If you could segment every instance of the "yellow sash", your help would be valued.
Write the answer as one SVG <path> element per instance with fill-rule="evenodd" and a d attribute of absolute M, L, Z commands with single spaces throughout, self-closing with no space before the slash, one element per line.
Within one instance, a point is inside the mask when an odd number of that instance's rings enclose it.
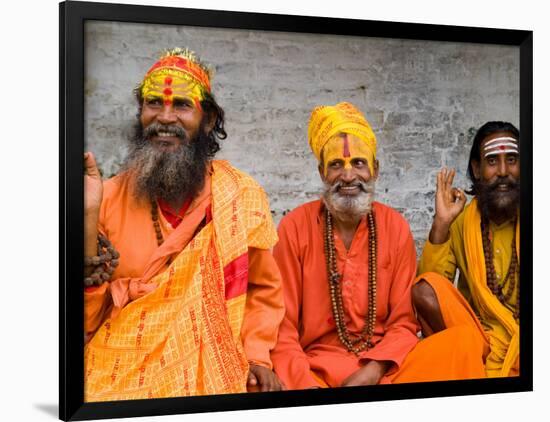
<path fill-rule="evenodd" d="M 85 401 L 104 401 L 246 392 L 248 365 L 240 337 L 246 299 L 246 291 L 226 299 L 224 268 L 247 254 L 248 246 L 269 250 L 277 240 L 265 194 L 253 179 L 222 161 L 214 161 L 212 180 L 212 220 L 188 244 L 167 269 L 151 279 L 158 285 L 153 291 L 126 305 L 117 316 L 106 320 L 85 348 Z"/>
<path fill-rule="evenodd" d="M 509 376 L 511 371 L 517 363 L 519 356 L 519 339 L 520 331 L 511 311 L 503 305 L 487 286 L 486 271 L 480 227 L 481 218 L 477 205 L 477 200 L 475 199 L 466 207 L 463 234 L 465 246 L 466 260 L 468 266 L 466 277 L 475 306 L 479 313 L 481 321 L 489 329 L 485 332 L 488 336 L 491 350 L 486 360 L 486 371 L 488 376 L 499 377 Z M 516 247 L 519 255 L 520 248 L 519 243 L 519 223 L 516 228 Z"/>

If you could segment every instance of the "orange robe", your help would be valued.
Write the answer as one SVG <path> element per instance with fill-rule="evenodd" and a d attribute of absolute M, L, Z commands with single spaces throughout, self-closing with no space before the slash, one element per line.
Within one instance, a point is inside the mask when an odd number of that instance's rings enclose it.
<path fill-rule="evenodd" d="M 192 202 L 179 226 L 174 230 L 160 212 L 159 219 L 165 241 L 162 246 L 158 247 L 150 210 L 150 204 L 137 201 L 132 194 L 130 178 L 126 172 L 105 182 L 99 229 L 109 238 L 120 254 L 120 263 L 113 275 L 111 282 L 85 292 L 85 331 L 88 338 L 97 333 L 108 342 L 112 323 L 131 304 L 135 308 L 138 299 L 149 297 L 158 287 L 157 278 L 164 284 L 164 297 L 171 298 L 170 285 L 175 271 L 187 271 L 181 265 L 180 253 L 185 249 L 192 257 L 195 239 L 199 239 L 198 230 L 203 231 L 205 214 L 212 212 L 214 222 L 218 212 L 232 212 L 223 219 L 241 218 L 255 221 L 252 229 L 245 238 L 244 254 L 232 259 L 222 269 L 224 284 L 220 290 L 225 299 L 230 315 L 226 317 L 232 330 L 236 322 L 240 328 L 239 332 L 225 334 L 236 339 L 237 344 L 230 347 L 242 348 L 248 362 L 272 368 L 269 353 L 276 341 L 278 326 L 284 313 L 279 271 L 269 250 L 275 236 L 265 195 L 252 179 L 232 168 L 226 162 L 214 162 L 213 167 L 207 176 L 205 188 Z M 223 180 L 213 176 L 214 169 L 224 174 L 226 186 L 216 186 L 218 196 L 223 198 L 218 204 L 212 203 L 213 180 Z M 101 352 L 100 342 L 92 342 L 94 353 L 86 349 L 87 364 L 89 368 L 100 366 L 94 356 Z M 191 388 L 178 390 L 198 393 L 210 391 L 220 393 L 222 386 L 202 386 L 199 379 L 196 389 Z M 212 241 L 217 242 L 223 238 L 222 233 L 214 231 L 216 224 L 207 224 L 206 228 L 214 230 Z M 169 389 L 157 389 L 153 396 L 171 396 Z M 149 353 L 140 364 L 154 366 Z M 135 338 L 141 343 L 143 327 L 140 323 Z M 94 397 L 99 400 L 110 399 L 109 394 L 97 393 Z M 154 351 L 161 364 L 164 359 L 161 348 Z M 233 227 L 223 228 L 229 237 L 233 236 Z M 137 394 L 132 396 L 118 395 L 114 399 L 141 397 Z M 218 246 L 213 249 L 215 254 L 222 249 Z M 223 189 L 230 192 L 225 199 Z M 198 326 L 193 324 L 193 336 Z M 220 310 L 220 316 L 223 320 L 224 311 Z M 213 257 L 213 262 L 217 263 L 219 258 Z M 204 269 L 200 272 L 205 274 L 210 270 Z M 237 381 L 236 385 L 242 385 L 242 381 Z M 228 185 L 235 180 L 235 186 Z M 197 263 L 190 262 L 190 268 Z M 225 323 L 221 321 L 216 329 Z M 232 305 L 236 312 L 231 313 Z"/>
<path fill-rule="evenodd" d="M 271 355 L 276 372 L 290 390 L 322 386 L 338 387 L 349 376 L 371 360 L 388 361 L 392 364 L 380 383 L 412 382 L 483 377 L 482 359 L 466 359 L 460 338 L 470 336 L 470 328 L 457 328 L 418 343 L 417 331 L 418 327 L 412 306 L 411 288 L 416 272 L 416 257 L 413 239 L 406 220 L 394 210 L 377 202 L 373 202 L 378 240 L 377 269 L 377 314 L 374 336 L 375 347 L 356 356 L 347 350 L 338 339 L 336 326 L 332 315 L 324 250 L 324 224 L 323 207 L 320 200 L 302 205 L 283 218 L 278 228 L 279 242 L 274 249 L 274 255 L 281 271 L 286 313 L 280 328 L 277 344 Z M 353 334 L 360 333 L 364 325 L 368 304 L 368 231 L 365 218 L 360 222 L 348 252 L 336 231 L 335 242 L 338 270 L 342 277 L 342 294 L 348 330 Z"/>
<path fill-rule="evenodd" d="M 278 342 L 272 353 L 272 358 L 276 372 L 290 389 L 301 389 L 320 385 L 315 377 L 323 379 L 328 386 L 340 386 L 343 380 L 369 360 L 390 361 L 394 364 L 389 373 L 395 372 L 418 341 L 416 333 L 417 327 L 412 308 L 410 290 L 416 269 L 416 257 L 413 239 L 406 221 L 394 210 L 377 202 L 373 203 L 378 239 L 377 274 L 377 315 L 374 334 L 375 347 L 356 356 L 348 351 L 339 340 L 331 309 L 323 243 L 324 220 L 322 202 L 318 200 L 300 206 L 281 220 L 278 231 L 280 240 L 274 249 L 274 255 L 281 271 L 285 301 L 286 313 L 280 328 Z M 343 301 L 348 329 L 354 334 L 360 333 L 363 328 L 368 307 L 368 231 L 366 220 L 362 218 L 348 252 L 339 236 L 335 232 L 335 244 L 338 270 L 342 276 Z"/>

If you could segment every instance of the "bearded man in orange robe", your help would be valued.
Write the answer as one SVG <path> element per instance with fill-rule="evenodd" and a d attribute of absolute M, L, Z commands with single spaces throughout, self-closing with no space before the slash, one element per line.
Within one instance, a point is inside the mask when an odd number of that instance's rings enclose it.
<path fill-rule="evenodd" d="M 283 387 L 272 370 L 270 351 L 274 346 L 284 310 L 279 271 L 270 251 L 277 239 L 266 194 L 252 178 L 224 161 L 212 160 L 219 147 L 218 139 L 226 138 L 223 109 L 216 103 L 211 91 L 209 69 L 189 50 L 175 49 L 165 53 L 150 69 L 136 90 L 139 119 L 123 171 L 103 183 L 92 153 L 85 153 L 85 394 L 85 401 L 119 400 L 278 390 Z"/>
<path fill-rule="evenodd" d="M 368 122 L 359 110 L 349 103 L 314 108 L 309 122 L 308 135 L 309 144 L 319 163 L 319 174 L 326 187 L 321 199 L 307 203 L 295 209 L 282 219 L 278 231 L 280 239 L 274 250 L 274 255 L 281 271 L 286 312 L 276 346 L 271 355 L 276 372 L 289 389 L 297 389 L 443 380 L 484 377 L 481 349 L 485 346 L 469 326 L 457 326 L 433 335 L 420 343 L 417 334 L 418 325 L 412 308 L 411 289 L 416 273 L 416 254 L 413 240 L 408 224 L 400 214 L 391 208 L 373 200 L 375 184 L 379 174 L 379 164 L 376 158 L 376 138 Z M 479 354 L 471 353 L 471 349 L 480 350 Z"/>

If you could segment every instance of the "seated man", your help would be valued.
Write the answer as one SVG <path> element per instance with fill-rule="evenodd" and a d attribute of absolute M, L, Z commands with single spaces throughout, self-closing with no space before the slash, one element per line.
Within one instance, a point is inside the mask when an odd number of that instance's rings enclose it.
<path fill-rule="evenodd" d="M 299 206 L 283 218 L 278 229 L 280 240 L 273 252 L 281 271 L 286 311 L 276 346 L 271 355 L 276 372 L 288 388 L 297 389 L 456 379 L 484 377 L 482 359 L 464 354 L 476 339 L 471 335 L 469 326 L 447 330 L 418 344 L 417 325 L 412 307 L 411 288 L 416 272 L 416 257 L 413 239 L 408 224 L 402 216 L 388 206 L 373 201 L 375 182 L 379 173 L 375 136 L 363 115 L 350 103 L 341 103 L 334 106 L 322 106 L 313 110 L 309 124 L 308 135 L 309 143 L 319 163 L 319 174 L 326 187 L 322 199 Z"/>
<path fill-rule="evenodd" d="M 103 183 L 92 154 L 85 153 L 85 286 L 85 401 L 118 400 L 245 392 L 249 390 L 277 390 L 282 387 L 271 369 L 270 350 L 274 347 L 284 310 L 279 271 L 270 251 L 277 239 L 265 193 L 253 179 L 224 161 L 211 160 L 220 147 L 217 139 L 225 138 L 224 113 L 211 94 L 209 70 L 189 50 L 173 49 L 153 65 L 136 91 L 139 119 L 124 171 Z"/>
<path fill-rule="evenodd" d="M 468 324 L 478 328 L 478 336 L 487 342 L 490 351 L 484 356 L 486 373 L 490 378 L 519 375 L 519 194 L 520 169 L 519 152 L 519 132 L 512 124 L 504 122 L 488 122 L 481 127 L 474 138 L 468 165 L 468 174 L 473 184 L 470 193 L 476 196 L 465 208 L 466 198 L 463 191 L 452 187 L 455 170 L 441 170 L 437 176 L 436 212 L 431 230 L 423 252 L 419 267 L 419 273 L 431 272 L 420 276 L 420 281 L 413 288 L 414 302 L 425 336 L 459 324 Z M 464 297 L 453 286 L 449 280 L 454 280 L 457 267 L 460 271 L 458 286 Z"/>

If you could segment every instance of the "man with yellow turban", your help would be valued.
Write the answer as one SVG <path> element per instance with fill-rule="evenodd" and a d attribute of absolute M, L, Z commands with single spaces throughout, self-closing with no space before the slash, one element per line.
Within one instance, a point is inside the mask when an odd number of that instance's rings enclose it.
<path fill-rule="evenodd" d="M 458 323 L 479 327 L 478 335 L 489 347 L 483 355 L 487 377 L 503 377 L 519 375 L 519 249 L 519 183 L 520 179 L 519 132 L 511 123 L 494 121 L 484 124 L 475 135 L 469 158 L 468 174 L 473 186 L 468 193 L 476 196 L 467 206 L 464 191 L 453 187 L 454 170 L 442 169 L 437 176 L 436 211 L 430 233 L 423 252 L 419 267 L 420 279 L 413 289 L 414 302 L 425 335 L 439 332 Z M 459 268 L 458 290 L 451 284 Z"/>
<path fill-rule="evenodd" d="M 484 377 L 481 356 L 467 354 L 471 347 L 482 349 L 483 345 L 471 332 L 470 327 L 457 327 L 443 331 L 419 343 L 417 335 L 417 324 L 412 306 L 411 288 L 416 272 L 416 254 L 413 240 L 408 224 L 400 214 L 391 208 L 373 200 L 375 182 L 380 171 L 376 155 L 376 138 L 369 124 L 359 110 L 349 103 L 341 103 L 334 106 L 316 107 L 312 113 L 308 130 L 309 144 L 319 163 L 319 172 L 325 188 L 321 199 L 299 206 L 283 218 L 278 229 L 279 241 L 274 250 L 274 255 L 281 271 L 286 312 L 280 328 L 277 344 L 271 355 L 276 372 L 289 389 L 298 389 L 473 378 Z"/>
<path fill-rule="evenodd" d="M 104 401 L 279 390 L 282 386 L 273 371 L 270 356 L 284 312 L 279 270 L 270 251 L 277 239 L 266 194 L 252 178 L 224 161 L 212 160 L 219 147 L 218 139 L 226 138 L 223 109 L 216 103 L 211 91 L 211 71 L 189 50 L 175 49 L 167 52 L 152 66 L 135 92 L 138 103 L 138 121 L 123 172 L 103 183 L 92 153 L 85 154 L 85 394 L 85 401 Z"/>

